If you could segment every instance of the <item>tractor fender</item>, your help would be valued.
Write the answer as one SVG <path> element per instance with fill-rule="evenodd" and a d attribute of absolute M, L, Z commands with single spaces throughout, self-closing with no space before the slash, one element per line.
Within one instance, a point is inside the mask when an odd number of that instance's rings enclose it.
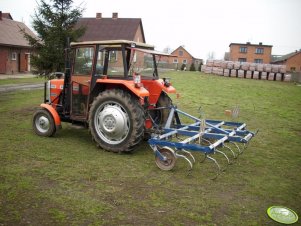
<path fill-rule="evenodd" d="M 46 108 L 49 111 L 53 118 L 56 126 L 58 128 L 62 127 L 61 126 L 61 121 L 59 116 L 57 112 L 52 106 L 48 104 L 43 103 L 40 105 L 42 108 Z"/>
<path fill-rule="evenodd" d="M 135 85 L 133 81 L 123 80 L 116 80 L 103 78 L 101 79 L 97 79 L 96 84 L 104 84 L 110 86 L 108 87 L 120 86 L 120 85 L 124 87 L 130 91 L 138 97 L 146 97 L 150 95 L 148 90 L 143 87 L 135 87 Z"/>
<path fill-rule="evenodd" d="M 160 79 L 156 81 L 159 85 L 163 91 L 165 91 L 167 93 L 176 93 L 176 89 L 172 86 L 171 87 L 171 83 L 169 86 L 165 86 L 164 83 L 163 79 Z"/>

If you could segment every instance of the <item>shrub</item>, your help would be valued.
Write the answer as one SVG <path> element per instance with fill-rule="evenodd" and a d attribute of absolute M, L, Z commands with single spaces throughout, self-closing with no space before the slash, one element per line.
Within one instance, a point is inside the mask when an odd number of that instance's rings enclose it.
<path fill-rule="evenodd" d="M 194 63 L 193 62 L 190 66 L 190 71 L 196 71 Z"/>
<path fill-rule="evenodd" d="M 182 71 L 186 70 L 186 64 L 182 64 L 181 69 Z"/>

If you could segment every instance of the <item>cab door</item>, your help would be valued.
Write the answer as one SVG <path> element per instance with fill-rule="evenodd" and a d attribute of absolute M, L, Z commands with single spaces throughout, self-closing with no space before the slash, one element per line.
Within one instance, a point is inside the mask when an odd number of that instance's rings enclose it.
<path fill-rule="evenodd" d="M 87 119 L 88 109 L 88 104 L 90 89 L 92 75 L 93 69 L 93 63 L 95 49 L 94 46 L 86 46 L 84 47 L 79 47 L 75 49 L 74 63 L 72 76 L 71 81 L 71 119 L 75 120 L 79 120 L 79 121 Z"/>

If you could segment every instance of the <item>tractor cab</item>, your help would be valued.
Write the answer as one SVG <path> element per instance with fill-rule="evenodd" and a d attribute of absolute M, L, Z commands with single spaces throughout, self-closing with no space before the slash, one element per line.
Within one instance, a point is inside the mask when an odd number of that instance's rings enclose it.
<path fill-rule="evenodd" d="M 162 87 L 162 82 L 158 77 L 157 62 L 163 54 L 153 50 L 153 46 L 142 43 L 138 43 L 127 41 L 111 41 L 109 42 L 97 42 L 71 43 L 71 47 L 74 53 L 73 70 L 71 74 L 71 118 L 80 120 L 87 118 L 88 103 L 100 92 L 106 89 L 119 88 L 127 91 L 143 101 L 144 99 L 148 100 L 150 105 L 155 105 L 162 91 L 169 93 L 176 91 L 166 82 Z M 160 84 L 153 82 L 157 80 Z"/>

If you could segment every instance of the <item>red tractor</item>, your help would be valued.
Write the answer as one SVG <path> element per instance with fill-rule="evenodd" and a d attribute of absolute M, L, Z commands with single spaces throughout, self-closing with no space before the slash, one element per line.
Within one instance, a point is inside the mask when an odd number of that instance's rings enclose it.
<path fill-rule="evenodd" d="M 35 133 L 41 136 L 53 136 L 60 127 L 62 122 L 68 122 L 74 124 L 81 124 L 88 127 L 95 142 L 103 149 L 114 152 L 127 152 L 132 151 L 147 133 L 151 133 L 153 128 L 162 126 L 168 117 L 172 100 L 168 97 L 168 93 L 175 93 L 176 91 L 167 78 L 160 79 L 158 75 L 157 62 L 161 56 L 167 57 L 169 55 L 154 51 L 154 47 L 144 43 L 122 40 L 96 41 L 71 43 L 68 52 L 71 60 L 66 60 L 66 69 L 64 77 L 50 80 L 45 83 L 44 102 L 35 113 L 33 119 L 33 126 Z"/>

